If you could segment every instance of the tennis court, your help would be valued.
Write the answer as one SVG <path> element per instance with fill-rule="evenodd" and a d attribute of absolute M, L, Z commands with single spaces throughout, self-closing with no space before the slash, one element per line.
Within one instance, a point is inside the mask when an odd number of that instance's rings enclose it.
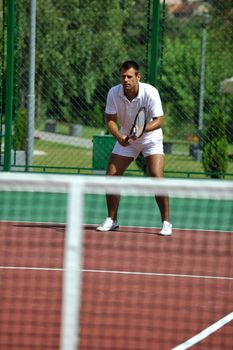
<path fill-rule="evenodd" d="M 172 349 L 197 335 L 201 337 L 200 332 L 211 333 L 201 341 L 194 339 L 190 346 L 184 345 L 178 349 L 232 349 L 233 273 L 232 257 L 233 249 L 232 214 L 233 210 L 233 202 L 228 200 L 199 201 L 199 207 L 194 199 L 171 198 L 174 220 L 174 234 L 170 237 L 162 237 L 156 234 L 159 230 L 160 225 L 156 225 L 157 216 L 151 213 L 152 200 L 147 197 L 130 197 L 122 199 L 122 208 L 119 214 L 122 224 L 117 232 L 99 233 L 94 228 L 103 218 L 105 200 L 102 195 L 89 195 L 83 200 L 85 204 L 82 257 L 82 290 L 80 308 L 79 349 L 139 350 L 150 349 L 166 350 Z M 2 201 L 0 229 L 0 278 L 1 284 L 0 349 L 59 349 L 60 343 L 62 304 L 62 290 L 64 270 L 64 244 L 67 228 L 67 199 L 65 193 L 55 194 L 31 193 L 9 191 L 1 193 Z M 211 224 L 209 230 L 206 213 L 208 212 Z M 148 222 L 154 215 L 155 221 Z M 11 210 L 4 210 L 8 204 Z"/>

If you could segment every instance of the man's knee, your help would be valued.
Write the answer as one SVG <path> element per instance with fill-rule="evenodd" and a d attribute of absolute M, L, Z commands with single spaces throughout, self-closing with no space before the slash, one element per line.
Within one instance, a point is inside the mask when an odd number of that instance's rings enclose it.
<path fill-rule="evenodd" d="M 163 155 L 153 155 L 146 158 L 148 168 L 150 176 L 152 177 L 161 178 L 164 176 L 164 159 Z"/>
<path fill-rule="evenodd" d="M 109 161 L 107 169 L 106 175 L 113 176 L 119 176 L 123 175 L 125 171 L 133 160 L 133 158 L 112 154 Z"/>

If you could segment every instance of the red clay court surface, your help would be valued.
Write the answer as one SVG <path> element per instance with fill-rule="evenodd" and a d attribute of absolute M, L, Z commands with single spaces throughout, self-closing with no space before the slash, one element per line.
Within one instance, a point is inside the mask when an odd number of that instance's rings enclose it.
<path fill-rule="evenodd" d="M 79 350 L 169 350 L 197 334 L 233 311 L 233 233 L 227 232 L 175 230 L 171 237 L 164 237 L 154 234 L 155 230 L 143 228 L 121 228 L 116 232 L 101 233 L 95 231 L 94 227 L 86 226 L 84 237 L 84 248 L 80 340 Z M 61 314 L 61 294 L 63 270 L 63 248 L 65 227 L 61 225 L 11 223 L 0 223 L 0 298 L 1 302 L 0 325 L 0 350 L 32 350 L 59 349 Z M 219 350 L 233 349 L 233 322 L 231 321 L 216 332 L 191 348 L 200 350 L 213 349 Z"/>

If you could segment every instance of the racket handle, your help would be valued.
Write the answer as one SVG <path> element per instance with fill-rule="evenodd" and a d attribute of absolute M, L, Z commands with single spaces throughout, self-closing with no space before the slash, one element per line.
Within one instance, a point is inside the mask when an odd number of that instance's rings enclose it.
<path fill-rule="evenodd" d="M 132 133 L 129 135 L 127 135 L 126 140 L 126 141 L 130 141 L 128 140 L 131 139 L 135 137 L 136 133 L 136 129 L 134 126 Z"/>

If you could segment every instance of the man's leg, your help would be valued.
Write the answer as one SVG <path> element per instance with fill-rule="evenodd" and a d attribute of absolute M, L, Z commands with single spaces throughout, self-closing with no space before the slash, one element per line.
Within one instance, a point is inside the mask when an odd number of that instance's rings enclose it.
<path fill-rule="evenodd" d="M 108 213 L 108 216 L 102 224 L 95 229 L 98 231 L 107 231 L 114 230 L 119 227 L 117 220 L 117 215 L 120 197 L 119 195 L 108 194 L 106 197 Z M 106 174 L 108 176 L 121 176 L 129 165 L 132 162 L 133 158 L 119 155 L 115 154 L 111 154 L 111 156 L 109 160 L 108 166 Z"/>
<path fill-rule="evenodd" d="M 146 157 L 145 160 L 146 160 L 150 176 L 152 177 L 156 177 L 161 178 L 165 175 L 163 173 L 164 171 L 164 155 L 160 154 L 155 154 L 157 155 L 151 155 Z M 168 196 L 156 196 L 155 198 L 159 208 L 161 216 L 162 222 L 166 221 L 170 223 L 169 207 L 169 203 Z"/>
<path fill-rule="evenodd" d="M 106 175 L 109 176 L 121 176 L 123 175 L 125 171 L 133 160 L 133 158 L 129 157 L 127 157 L 115 154 L 111 154 L 109 161 L 107 170 Z M 112 218 L 114 220 L 118 219 L 117 218 L 117 213 L 120 199 L 120 195 L 112 195 L 110 194 L 106 196 L 108 212 L 108 217 Z"/>

